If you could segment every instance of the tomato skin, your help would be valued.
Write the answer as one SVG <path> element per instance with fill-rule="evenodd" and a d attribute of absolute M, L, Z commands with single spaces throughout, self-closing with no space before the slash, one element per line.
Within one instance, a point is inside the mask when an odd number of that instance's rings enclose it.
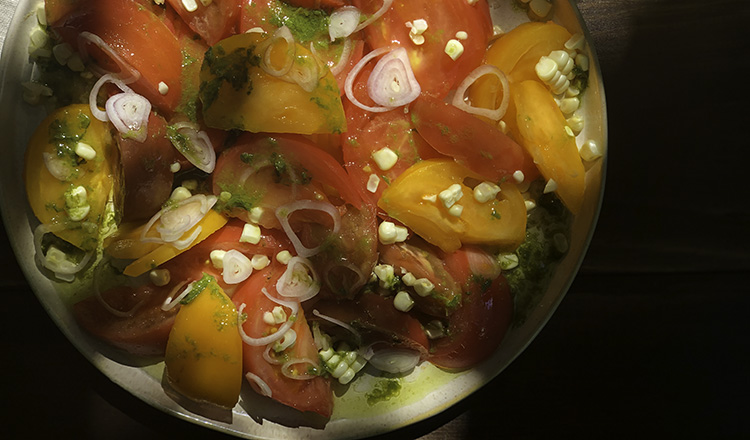
<path fill-rule="evenodd" d="M 502 274 L 490 282 L 486 280 L 479 281 L 473 276 L 469 267 L 466 252 L 458 251 L 444 257 L 447 268 L 457 279 L 461 280 L 465 292 L 462 306 L 450 316 L 448 327 L 449 336 L 433 341 L 428 360 L 439 367 L 450 369 L 463 369 L 470 368 L 489 357 L 499 346 L 510 325 L 512 317 L 512 299 L 509 286 Z"/>
<path fill-rule="evenodd" d="M 419 133 L 439 152 L 452 157 L 458 162 L 492 182 L 497 183 L 510 176 L 517 170 L 521 170 L 528 182 L 538 176 L 538 172 L 531 158 L 522 147 L 498 129 L 471 115 L 451 105 L 430 97 L 422 96 L 415 101 L 411 108 L 412 120 Z"/>
<path fill-rule="evenodd" d="M 198 1 L 196 10 L 192 12 L 188 11 L 181 0 L 167 0 L 170 6 L 177 12 L 193 31 L 202 37 L 204 41 L 210 45 L 214 44 L 220 40 L 236 33 L 241 1 L 239 0 L 214 0 L 206 6 L 202 2 Z"/>
<path fill-rule="evenodd" d="M 77 48 L 80 33 L 85 31 L 97 35 L 121 57 L 140 73 L 140 78 L 129 86 L 135 91 L 146 97 L 154 106 L 167 113 L 173 112 L 182 101 L 182 48 L 178 39 L 156 13 L 150 1 L 146 2 L 135 0 L 78 0 L 75 10 L 63 10 L 69 12 L 50 24 L 55 32 L 66 42 Z M 99 51 L 94 51 L 90 54 L 104 69 L 117 71 L 109 58 Z M 159 82 L 166 83 L 170 90 L 163 96 L 159 91 Z M 54 17 L 62 14 L 58 11 L 47 12 Z M 153 50 L 154 41 L 158 41 L 159 50 Z"/>
<path fill-rule="evenodd" d="M 272 391 L 272 399 L 301 411 L 310 411 L 329 418 L 333 409 L 333 395 L 329 379 L 322 376 L 317 376 L 308 380 L 299 380 L 288 378 L 282 374 L 280 365 L 272 365 L 262 357 L 266 346 L 252 346 L 245 343 L 243 347 L 243 368 L 245 372 L 253 373 L 266 383 Z M 238 308 L 243 304 L 247 305 L 243 312 L 249 316 L 242 326 L 247 334 L 252 337 L 259 337 L 268 331 L 269 326 L 263 320 L 264 312 L 273 310 L 278 304 L 270 300 L 262 293 L 262 289 L 266 289 L 270 295 L 276 295 L 275 282 L 284 270 L 283 266 L 275 264 L 255 273 L 241 286 L 232 299 Z M 319 362 L 319 356 L 303 311 L 300 309 L 292 328 L 297 334 L 296 343 L 285 352 L 292 358 L 313 360 Z M 319 371 L 323 371 L 323 366 L 318 365 Z"/>
<path fill-rule="evenodd" d="M 149 118 L 147 139 L 142 143 L 131 139 L 118 136 L 118 145 L 121 157 L 125 190 L 123 214 L 123 221 L 148 219 L 161 209 L 162 204 L 170 197 L 175 174 L 170 171 L 170 164 L 174 162 L 175 150 L 171 143 L 166 136 L 166 120 L 153 112 Z"/>
<path fill-rule="evenodd" d="M 446 0 L 438 2 L 432 0 L 396 0 L 391 7 L 381 18 L 365 28 L 366 40 L 372 48 L 390 47 L 396 45 L 407 48 L 412 68 L 424 94 L 430 95 L 441 99 L 473 70 L 480 65 L 489 39 L 492 35 L 492 26 L 488 1 L 480 0 L 473 5 L 464 0 Z M 458 31 L 468 32 L 469 37 L 461 42 L 465 49 L 462 55 L 455 61 L 444 52 L 447 41 L 454 38 Z M 425 43 L 421 45 L 414 45 L 409 36 L 410 29 L 404 24 L 417 19 L 427 20 L 428 28 L 424 33 Z M 372 14 L 382 6 L 382 0 L 355 0 L 351 2 L 367 14 Z"/>

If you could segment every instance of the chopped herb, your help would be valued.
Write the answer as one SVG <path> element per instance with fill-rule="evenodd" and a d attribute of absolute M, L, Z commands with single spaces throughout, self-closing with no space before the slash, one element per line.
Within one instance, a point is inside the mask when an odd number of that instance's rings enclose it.
<path fill-rule="evenodd" d="M 270 157 L 270 161 L 272 165 L 273 165 L 277 183 L 280 182 L 287 172 L 287 164 L 283 156 L 279 153 L 273 152 Z"/>
<path fill-rule="evenodd" d="M 207 288 L 210 283 L 215 282 L 215 278 L 212 276 L 204 273 L 201 279 L 193 283 L 193 285 L 190 291 L 179 303 L 184 305 L 188 304 L 194 300 L 201 292 Z"/>
<path fill-rule="evenodd" d="M 255 46 L 244 48 L 238 48 L 228 54 L 220 44 L 209 48 L 206 52 L 202 69 L 208 69 L 213 79 L 201 83 L 199 93 L 205 109 L 210 107 L 218 97 L 221 87 L 226 83 L 236 91 L 245 90 L 246 94 L 251 95 L 253 87 L 249 77 L 250 68 L 260 66 L 260 56 L 255 54 Z"/>
<path fill-rule="evenodd" d="M 366 394 L 367 404 L 373 405 L 379 402 L 386 401 L 400 394 L 401 384 L 398 379 L 383 379 L 375 384 L 372 390 Z"/>
<path fill-rule="evenodd" d="M 252 163 L 254 156 L 252 153 L 243 152 L 240 156 L 240 159 L 243 163 L 248 164 Z"/>

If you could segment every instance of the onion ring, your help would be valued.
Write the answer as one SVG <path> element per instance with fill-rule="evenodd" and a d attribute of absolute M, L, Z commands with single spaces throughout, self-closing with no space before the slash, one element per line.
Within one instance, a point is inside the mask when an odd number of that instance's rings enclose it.
<path fill-rule="evenodd" d="M 468 113 L 488 118 L 495 121 L 499 121 L 505 114 L 508 108 L 510 95 L 509 90 L 509 84 L 506 76 L 498 67 L 491 65 L 482 65 L 470 73 L 461 83 L 458 87 L 455 93 L 452 101 L 452 105 Z M 465 93 L 472 84 L 485 75 L 494 75 L 499 79 L 503 95 L 501 102 L 498 108 L 494 109 L 487 109 L 472 106 L 465 101 Z"/>

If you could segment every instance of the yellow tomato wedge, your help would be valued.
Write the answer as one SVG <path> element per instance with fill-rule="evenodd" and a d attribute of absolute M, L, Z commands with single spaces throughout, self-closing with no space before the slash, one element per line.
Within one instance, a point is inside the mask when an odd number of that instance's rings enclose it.
<path fill-rule="evenodd" d="M 505 34 L 491 45 L 486 52 L 484 63 L 496 66 L 507 76 L 511 91 L 515 84 L 525 80 L 535 80 L 540 81 L 536 74 L 535 67 L 541 57 L 549 55 L 553 50 L 565 50 L 564 44 L 571 36 L 570 32 L 563 27 L 552 22 L 530 22 L 522 24 Z M 503 95 L 499 82 L 493 75 L 486 75 L 475 82 L 471 87 L 468 95 L 473 105 L 482 108 L 494 109 L 500 105 Z M 517 135 L 517 128 L 515 122 L 515 108 L 511 99 L 506 115 L 503 119 L 507 126 L 507 132 L 512 136 Z"/>
<path fill-rule="evenodd" d="M 507 182 L 500 184 L 501 189 L 497 196 L 484 203 L 477 201 L 473 194 L 473 187 L 483 182 L 482 177 L 450 159 L 432 159 L 423 161 L 411 166 L 384 191 L 378 205 L 394 218 L 398 220 L 429 242 L 448 252 L 452 252 L 461 247 L 462 243 L 469 243 L 493 245 L 508 250 L 514 249 L 525 239 L 526 210 L 523 198 L 514 184 Z M 463 195 L 455 202 L 463 208 L 459 216 L 451 213 L 441 200 L 439 194 L 455 184 L 459 186 Z"/>
<path fill-rule="evenodd" d="M 178 312 L 167 342 L 165 358 L 165 372 L 170 385 L 183 395 L 195 401 L 211 403 L 224 408 L 232 408 L 238 400 L 242 382 L 242 341 L 238 327 L 238 316 L 236 308 L 230 299 L 211 276 L 204 275 L 202 279 L 196 282 Z"/>
<path fill-rule="evenodd" d="M 506 74 L 510 82 L 518 82 L 530 79 L 538 79 L 534 68 L 541 57 L 549 55 L 553 50 L 564 50 L 564 44 L 571 36 L 570 32 L 563 27 L 552 22 L 530 22 L 522 24 L 505 34 L 489 47 L 485 56 L 485 63 L 494 65 Z"/>
<path fill-rule="evenodd" d="M 269 42 L 259 33 L 246 33 L 232 36 L 217 43 L 206 53 L 200 75 L 201 81 L 200 97 L 203 104 L 203 114 L 206 124 L 212 127 L 226 130 L 237 129 L 253 132 L 312 134 L 321 133 L 341 133 L 346 131 L 346 121 L 338 87 L 335 79 L 326 66 L 320 65 L 311 52 L 303 46 L 296 44 L 293 58 L 289 56 L 286 49 L 287 43 L 282 38 L 275 42 L 268 57 L 264 56 Z M 267 69 L 283 71 L 286 63 L 294 62 L 288 73 L 278 77 L 271 75 L 260 65 L 267 62 Z"/>
<path fill-rule="evenodd" d="M 227 222 L 227 218 L 213 210 L 209 210 L 203 219 L 192 228 L 183 234 L 183 238 L 188 237 L 200 226 L 201 231 L 191 245 L 183 249 L 177 249 L 171 244 L 167 243 L 159 245 L 157 248 L 147 253 L 130 264 L 125 268 L 124 273 L 126 276 L 136 277 L 146 272 L 159 266 L 165 262 L 188 250 L 224 226 Z M 127 251 L 137 254 L 150 247 L 152 243 L 131 243 L 132 246 Z"/>
<path fill-rule="evenodd" d="M 88 105 L 72 105 L 55 110 L 40 124 L 32 136 L 26 152 L 24 175 L 28 200 L 35 215 L 42 224 L 63 226 L 52 230 L 58 237 L 84 250 L 94 250 L 98 243 L 102 227 L 111 219 L 107 214 L 107 204 L 113 197 L 117 197 L 120 175 L 118 151 L 110 132 L 108 124 L 98 120 L 92 116 Z M 122 205 L 115 200 L 115 209 Z"/>
<path fill-rule="evenodd" d="M 529 152 L 541 173 L 547 181 L 554 180 L 555 192 L 574 215 L 578 212 L 582 204 L 585 187 L 585 170 L 572 132 L 568 132 L 566 120 L 547 88 L 538 81 L 525 81 L 512 87 L 512 97 L 517 111 L 516 118 L 520 137 L 519 141 Z"/>

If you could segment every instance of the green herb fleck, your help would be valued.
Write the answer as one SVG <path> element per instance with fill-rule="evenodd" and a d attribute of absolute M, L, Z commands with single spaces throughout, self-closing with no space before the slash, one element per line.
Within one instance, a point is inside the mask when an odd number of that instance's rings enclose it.
<path fill-rule="evenodd" d="M 180 302 L 180 304 L 184 305 L 188 304 L 194 300 L 202 291 L 206 289 L 210 283 L 215 282 L 215 278 L 212 276 L 204 273 L 201 279 L 193 283 L 193 285 L 190 291 Z"/>

